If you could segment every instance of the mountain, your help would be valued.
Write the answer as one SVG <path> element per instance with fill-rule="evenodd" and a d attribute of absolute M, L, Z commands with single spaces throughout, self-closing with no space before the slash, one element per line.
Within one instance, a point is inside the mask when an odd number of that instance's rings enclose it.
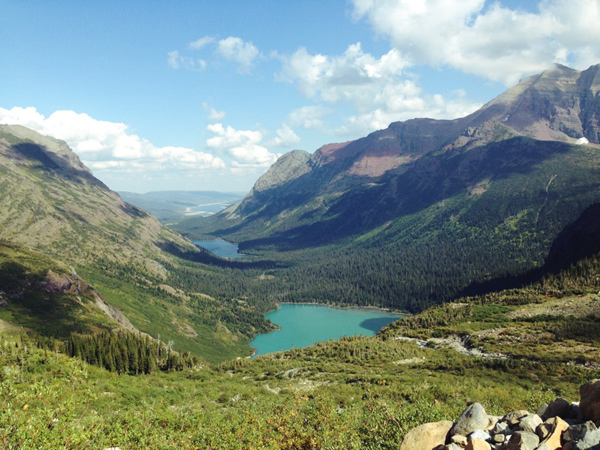
<path fill-rule="evenodd" d="M 9 255 L 0 268 L 0 273 L 8 269 L 13 289 L 29 285 L 29 298 L 39 298 L 37 314 L 55 301 L 45 289 L 54 272 L 69 285 L 81 284 L 59 299 L 71 302 L 70 311 L 81 310 L 77 305 L 77 294 L 108 310 L 118 310 L 136 329 L 167 342 L 172 341 L 177 349 L 189 350 L 213 362 L 252 351 L 245 343 L 257 332 L 269 330 L 270 326 L 261 315 L 273 305 L 250 300 L 235 301 L 235 283 L 225 284 L 224 280 L 231 278 L 221 262 L 176 233 L 162 226 L 155 217 L 127 203 L 93 176 L 64 142 L 45 136 L 21 126 L 0 125 L 0 237 L 8 246 L 26 254 L 44 255 L 25 264 Z M 23 326 L 35 324 L 34 331 L 44 332 L 53 328 L 50 324 L 34 323 L 27 319 L 23 309 L 16 315 L 18 299 L 23 297 L 22 292 L 8 297 L 9 305 L 15 314 L 11 317 Z M 107 316 L 104 326 L 73 324 L 73 328 L 87 331 L 120 326 Z M 96 317 L 98 311 L 89 309 L 89 315 Z M 212 267 L 197 261 L 213 263 Z"/>
<path fill-rule="evenodd" d="M 155 191 L 142 194 L 130 192 L 119 192 L 120 197 L 128 203 L 133 205 L 150 213 L 160 220 L 163 224 L 175 224 L 187 217 L 197 215 L 204 216 L 211 215 L 240 200 L 244 197 L 243 193 L 222 192 L 208 191 Z"/>
<path fill-rule="evenodd" d="M 263 175 L 242 202 L 210 218 L 185 219 L 175 228 L 186 235 L 210 234 L 238 242 L 243 252 L 296 251 L 303 262 L 284 276 L 297 282 L 307 277 L 317 277 L 319 285 L 302 292 L 315 300 L 366 304 L 370 301 L 383 305 L 415 308 L 452 297 L 470 284 L 527 271 L 542 264 L 553 238 L 589 206 L 598 201 L 600 190 L 598 168 L 600 161 L 600 64 L 581 72 L 562 66 L 525 79 L 469 116 L 453 120 L 415 119 L 391 124 L 388 128 L 351 142 L 323 146 L 311 155 L 300 152 L 284 155 Z M 344 280 L 345 288 L 325 287 L 328 279 Z"/>

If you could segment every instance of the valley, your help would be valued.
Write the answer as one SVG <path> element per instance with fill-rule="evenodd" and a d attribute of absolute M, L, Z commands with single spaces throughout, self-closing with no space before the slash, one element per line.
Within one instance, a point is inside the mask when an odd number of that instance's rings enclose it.
<path fill-rule="evenodd" d="M 410 429 L 427 422 L 455 419 L 470 403 L 481 403 L 490 415 L 534 408 L 559 396 L 576 399 L 579 386 L 600 374 L 600 64 L 579 72 L 561 65 L 525 79 L 472 114 L 452 120 L 410 119 L 350 142 L 322 146 L 312 154 L 297 149 L 280 156 L 247 194 L 181 191 L 118 195 L 93 175 L 66 143 L 19 125 L 0 125 L 0 403 L 0 447 L 5 448 L 398 448 Z"/>

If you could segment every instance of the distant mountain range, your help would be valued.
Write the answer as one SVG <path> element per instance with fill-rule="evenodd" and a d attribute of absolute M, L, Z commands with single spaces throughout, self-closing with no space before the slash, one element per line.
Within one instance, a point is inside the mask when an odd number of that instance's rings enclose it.
<path fill-rule="evenodd" d="M 348 283 L 362 274 L 397 286 L 377 295 L 374 289 L 349 287 L 347 296 L 361 302 L 370 297 L 391 305 L 424 304 L 451 297 L 472 283 L 525 271 L 542 263 L 555 236 L 600 197 L 600 64 L 581 72 L 562 66 L 525 79 L 471 115 L 453 120 L 415 119 L 397 123 L 353 142 L 325 145 L 312 154 L 297 150 L 283 155 L 258 181 L 243 201 L 210 218 L 188 218 L 175 228 L 187 235 L 210 234 L 239 242 L 242 251 L 297 250 L 330 247 L 326 258 L 320 258 L 322 278 L 342 276 L 341 259 L 349 268 Z"/>
<path fill-rule="evenodd" d="M 118 192 L 122 199 L 131 204 L 150 213 L 160 220 L 162 223 L 172 225 L 176 224 L 184 218 L 192 216 L 209 216 L 239 201 L 244 197 L 245 193 L 207 191 L 155 191 L 146 193 Z"/>

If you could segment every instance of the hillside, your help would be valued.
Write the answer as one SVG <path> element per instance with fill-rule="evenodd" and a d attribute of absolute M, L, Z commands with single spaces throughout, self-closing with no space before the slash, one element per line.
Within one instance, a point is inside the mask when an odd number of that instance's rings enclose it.
<path fill-rule="evenodd" d="M 537 282 L 486 296 L 460 299 L 397 322 L 374 338 L 347 338 L 302 349 L 175 372 L 139 376 L 117 375 L 60 354 L 41 349 L 25 339 L 4 334 L 0 347 L 0 364 L 7 368 L 0 389 L 5 407 L 0 410 L 0 438 L 14 446 L 78 447 L 93 442 L 103 447 L 152 448 L 350 448 L 397 449 L 407 432 L 416 425 L 443 420 L 455 420 L 468 404 L 480 402 L 490 415 L 503 415 L 508 411 L 533 410 L 557 397 L 579 399 L 578 387 L 586 381 L 600 377 L 599 280 L 600 255 L 595 254 L 558 273 L 545 271 Z"/>
<path fill-rule="evenodd" d="M 187 236 L 210 234 L 238 242 L 242 252 L 268 255 L 291 264 L 280 278 L 291 281 L 286 292 L 299 285 L 302 293 L 292 293 L 287 299 L 309 298 L 318 301 L 384 305 L 418 311 L 425 306 L 460 295 L 472 285 L 528 271 L 541 265 L 555 236 L 599 198 L 598 165 L 600 161 L 599 127 L 600 109 L 600 64 L 581 72 L 562 66 L 525 79 L 469 116 L 453 120 L 415 119 L 397 123 L 354 142 L 324 146 L 311 155 L 299 152 L 283 156 L 259 181 L 242 202 L 212 217 L 188 219 L 175 228 Z"/>
<path fill-rule="evenodd" d="M 39 134 L 24 127 L 1 125 L 0 133 L 0 238 L 25 252 L 33 250 L 69 269 L 61 273 L 76 273 L 86 285 L 92 286 L 102 301 L 118 309 L 139 330 L 174 343 L 176 349 L 189 350 L 214 362 L 251 351 L 246 342 L 258 331 L 269 330 L 269 325 L 261 315 L 273 305 L 257 300 L 235 301 L 235 284 L 224 285 L 228 269 L 217 260 L 177 234 L 165 228 L 151 215 L 125 202 L 92 175 L 65 143 Z M 49 272 L 49 265 L 34 265 L 28 270 L 35 270 L 43 280 Z M 9 259 L 2 266 L 7 267 L 16 262 Z M 239 278 L 254 278 L 255 274 L 243 275 Z M 26 326 L 27 320 L 21 315 L 21 324 Z M 213 266 L 194 261 L 213 262 Z"/>

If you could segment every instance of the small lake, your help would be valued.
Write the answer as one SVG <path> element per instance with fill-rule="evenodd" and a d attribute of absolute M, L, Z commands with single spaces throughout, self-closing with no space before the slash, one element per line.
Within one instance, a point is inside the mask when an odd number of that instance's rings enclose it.
<path fill-rule="evenodd" d="M 282 328 L 267 334 L 259 335 L 249 343 L 256 351 L 256 355 L 288 350 L 294 348 L 300 348 L 309 346 L 319 342 L 338 339 L 344 336 L 373 336 L 384 326 L 404 316 L 397 314 L 392 314 L 382 310 L 349 308 L 339 308 L 317 305 L 295 304 L 282 304 L 280 309 L 266 314 L 265 317 Z"/>
<path fill-rule="evenodd" d="M 198 241 L 194 240 L 193 243 L 223 258 L 241 258 L 247 256 L 238 252 L 238 244 L 228 242 L 219 238 L 212 241 Z"/>

